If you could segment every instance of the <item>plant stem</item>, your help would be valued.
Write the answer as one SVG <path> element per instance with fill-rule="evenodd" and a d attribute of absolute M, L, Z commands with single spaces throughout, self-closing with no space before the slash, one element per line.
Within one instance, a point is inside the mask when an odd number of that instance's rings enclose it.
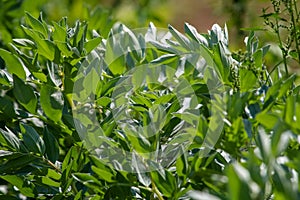
<path fill-rule="evenodd" d="M 43 158 L 45 162 L 53 168 L 53 169 L 61 174 L 62 173 L 60 169 L 53 163 L 49 160 L 45 158 Z"/>
<path fill-rule="evenodd" d="M 156 194 L 159 200 L 164 200 L 164 199 L 160 192 L 156 186 L 151 176 L 152 191 L 154 191 L 152 192 Z"/>
<path fill-rule="evenodd" d="M 284 49 L 283 43 L 281 39 L 280 32 L 280 28 L 278 19 L 275 16 L 275 26 L 274 28 L 276 29 L 274 29 L 278 39 L 280 48 L 282 53 L 283 59 L 283 61 L 285 69 L 286 76 L 288 76 L 288 70 L 286 57 L 286 53 Z M 273 6 L 275 11 L 277 12 L 274 4 Z"/>
<path fill-rule="evenodd" d="M 293 0 L 292 4 L 293 4 L 290 12 L 291 18 L 293 25 L 293 27 L 294 31 L 293 29 L 294 35 L 293 33 L 292 38 L 293 36 L 296 44 L 296 49 L 298 56 L 298 62 L 300 62 L 300 50 L 298 38 L 297 27 L 297 22 L 295 21 L 298 21 L 298 16 L 297 17 L 297 19 L 295 19 L 293 8 L 294 5 L 294 9 L 296 13 L 298 15 L 298 11 L 297 6 L 296 0 Z"/>

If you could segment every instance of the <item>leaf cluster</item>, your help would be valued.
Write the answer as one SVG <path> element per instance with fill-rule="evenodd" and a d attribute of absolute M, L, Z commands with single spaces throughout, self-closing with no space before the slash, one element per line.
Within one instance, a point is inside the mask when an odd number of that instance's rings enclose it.
<path fill-rule="evenodd" d="M 299 199 L 299 131 L 300 108 L 299 89 L 295 84 L 296 76 L 281 77 L 267 72 L 263 59 L 269 47 L 260 47 L 256 36 L 252 31 L 245 41 L 247 51 L 237 54 L 230 52 L 227 28 L 214 25 L 208 34 L 200 34 L 192 25 L 184 24 L 184 35 L 171 26 L 161 31 L 151 23 L 147 29 L 136 31 L 117 23 L 110 30 L 107 37 L 88 27 L 90 23 L 77 21 L 74 26 L 69 26 L 66 17 L 57 22 L 47 23 L 41 15 L 37 18 L 26 12 L 25 23 L 21 26 L 26 37 L 13 39 L 12 52 L 0 48 L 0 56 L 3 61 L 0 68 L 0 179 L 6 190 L 0 195 L 13 199 L 19 199 L 20 195 L 37 199 L 270 199 Z"/>

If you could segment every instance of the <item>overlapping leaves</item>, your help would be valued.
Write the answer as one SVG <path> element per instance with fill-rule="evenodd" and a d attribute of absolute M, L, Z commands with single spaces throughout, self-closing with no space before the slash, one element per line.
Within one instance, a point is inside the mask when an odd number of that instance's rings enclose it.
<path fill-rule="evenodd" d="M 275 196 L 279 199 L 299 199 L 298 185 L 299 161 L 299 88 L 295 87 L 296 76 L 271 79 L 271 75 L 265 70 L 263 58 L 269 47 L 258 48 L 258 40 L 252 32 L 246 41 L 247 51 L 241 55 L 231 53 L 229 49 L 227 29 L 214 25 L 208 34 L 199 34 L 196 29 L 189 24 L 185 24 L 185 34 L 181 33 L 171 26 L 161 32 L 152 23 L 145 32 L 136 33 L 123 25 L 117 24 L 112 28 L 108 38 L 103 38 L 88 28 L 88 23 L 76 22 L 73 28 L 69 26 L 66 18 L 48 25 L 42 17 L 36 18 L 26 12 L 26 24 L 22 26 L 27 37 L 15 39 L 12 45 L 14 52 L 0 50 L 1 64 L 0 82 L 2 91 L 0 95 L 0 145 L 0 178 L 8 185 L 14 185 L 18 190 L 10 189 L 15 195 L 19 193 L 33 198 L 72 199 L 92 198 L 97 199 L 165 199 L 261 199 Z M 211 137 L 206 137 L 209 130 L 219 130 L 220 134 L 214 144 Z M 213 144 L 207 155 L 203 157 L 203 141 Z M 154 152 L 155 156 L 152 162 L 145 162 L 149 151 Z M 129 151 L 133 154 L 131 160 L 122 159 Z M 95 121 L 100 131 L 95 132 L 92 125 Z M 91 114 L 73 116 L 78 111 Z M 218 118 L 214 118 L 213 111 L 219 111 Z M 131 118 L 122 128 L 125 117 Z M 186 125 L 193 125 L 193 129 L 184 129 Z M 130 99 L 124 94 L 131 91 Z M 172 84 L 167 81 L 172 79 L 176 84 Z M 183 145 L 186 141 L 190 142 L 188 146 Z M 95 152 L 88 147 L 95 147 Z"/>

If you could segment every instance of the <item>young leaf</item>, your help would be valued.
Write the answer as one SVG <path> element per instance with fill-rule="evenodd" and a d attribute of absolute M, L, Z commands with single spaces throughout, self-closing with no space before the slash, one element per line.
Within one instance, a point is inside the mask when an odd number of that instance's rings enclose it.
<path fill-rule="evenodd" d="M 54 30 L 52 36 L 54 41 L 65 42 L 67 38 L 67 32 L 66 28 L 59 25 L 58 23 L 54 22 L 53 21 Z"/>
<path fill-rule="evenodd" d="M 47 31 L 42 22 L 41 22 L 37 19 L 32 16 L 32 15 L 27 12 L 25 13 L 26 17 L 26 22 L 35 30 L 42 34 L 45 39 L 46 37 L 47 39 L 48 35 Z"/>
<path fill-rule="evenodd" d="M 168 27 L 169 29 L 172 34 L 172 35 L 180 44 L 181 45 L 186 49 L 189 50 L 191 50 L 192 46 L 193 47 L 190 42 L 188 38 L 187 38 L 173 27 L 170 24 Z"/>
<path fill-rule="evenodd" d="M 197 32 L 196 28 L 187 23 L 185 23 L 184 27 L 185 33 L 189 36 L 194 40 L 200 43 L 206 45 L 204 46 L 208 46 L 208 43 L 206 38 Z"/>

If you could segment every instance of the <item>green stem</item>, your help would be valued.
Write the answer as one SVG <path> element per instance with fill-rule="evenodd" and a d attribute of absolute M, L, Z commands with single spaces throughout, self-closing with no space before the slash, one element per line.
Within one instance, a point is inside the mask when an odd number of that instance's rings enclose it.
<path fill-rule="evenodd" d="M 282 39 L 281 41 L 280 30 L 279 22 L 276 16 L 275 19 L 275 25 L 274 29 L 279 42 L 279 46 L 280 46 L 283 58 L 283 61 L 285 69 L 286 76 L 288 76 L 288 70 L 286 57 L 286 53 L 284 49 Z M 276 13 L 277 11 L 275 10 L 277 10 L 274 4 L 273 7 L 273 8 Z M 278 12 L 277 14 L 279 14 Z"/>
<path fill-rule="evenodd" d="M 46 163 L 48 165 L 57 172 L 61 174 L 62 174 L 62 171 L 53 163 L 51 161 L 47 159 L 43 156 L 41 157 L 40 155 L 32 154 L 30 155 L 32 155 L 38 159 L 42 159 L 44 163 Z"/>
<path fill-rule="evenodd" d="M 61 174 L 62 173 L 60 169 L 53 163 L 49 160 L 44 158 L 43 158 L 45 162 L 49 165 L 56 171 Z"/>
<path fill-rule="evenodd" d="M 291 18 L 293 25 L 294 33 L 292 37 L 294 37 L 294 38 L 296 45 L 296 49 L 298 56 L 298 62 L 300 62 L 300 50 L 298 38 L 297 29 L 297 24 L 296 20 L 298 20 L 298 16 L 297 19 L 295 19 L 294 12 L 292 8 L 291 7 L 290 15 L 291 13 Z M 298 14 L 297 3 L 296 5 L 296 0 L 293 0 L 294 8 L 294 9 L 296 13 L 297 14 Z"/>
<path fill-rule="evenodd" d="M 155 195 L 156 193 L 156 197 L 157 196 L 159 200 L 164 200 L 164 199 L 160 192 L 156 186 L 152 178 L 151 176 L 151 179 L 152 191 Z"/>

